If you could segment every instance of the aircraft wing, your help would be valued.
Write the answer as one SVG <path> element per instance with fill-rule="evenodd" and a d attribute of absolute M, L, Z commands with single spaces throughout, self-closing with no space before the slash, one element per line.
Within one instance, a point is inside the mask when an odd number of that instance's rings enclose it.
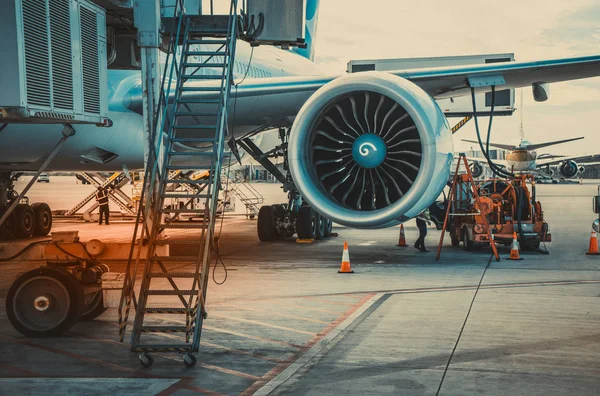
<path fill-rule="evenodd" d="M 514 145 L 492 143 L 491 143 L 489 145 L 492 147 L 498 148 L 506 150 L 512 150 L 515 148 Z M 477 141 L 465 139 L 461 139 L 462 141 L 467 142 L 479 144 L 479 142 Z"/>
<path fill-rule="evenodd" d="M 469 163 L 473 162 L 477 162 L 487 166 L 488 165 L 488 161 L 484 158 L 476 157 L 466 157 Z M 506 161 L 502 160 L 492 159 L 492 162 L 496 165 L 506 168 L 508 165 Z"/>
<path fill-rule="evenodd" d="M 550 165 L 554 165 L 559 164 L 564 161 L 574 161 L 581 165 L 594 165 L 600 163 L 600 154 L 592 154 L 590 155 L 567 156 L 557 159 L 539 160 L 538 158 L 537 164 L 537 168 L 542 167 Z"/>
<path fill-rule="evenodd" d="M 502 89 L 524 87 L 538 82 L 545 83 L 551 83 L 600 76 L 600 55 L 593 56 L 528 62 L 510 62 L 462 66 L 416 69 L 393 71 L 387 72 L 407 79 L 413 82 L 437 99 L 470 95 L 469 78 L 501 75 L 506 83 L 497 87 Z M 299 92 L 313 92 L 338 76 L 306 76 L 304 77 L 286 77 L 262 79 L 255 79 L 242 84 L 236 89 L 239 97 L 247 96 Z M 475 90 L 481 92 L 491 91 L 491 87 L 480 87 Z M 233 97 L 236 92 L 232 91 Z"/>
<path fill-rule="evenodd" d="M 562 140 L 548 142 L 537 144 L 531 144 L 527 146 L 528 151 L 529 150 L 534 150 L 545 147 L 564 143 L 572 141 L 584 139 L 584 137 L 579 137 L 575 138 L 571 138 Z"/>

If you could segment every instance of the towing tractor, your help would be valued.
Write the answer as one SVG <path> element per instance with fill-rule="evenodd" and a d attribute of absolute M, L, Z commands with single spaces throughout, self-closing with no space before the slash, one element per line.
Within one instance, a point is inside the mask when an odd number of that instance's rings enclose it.
<path fill-rule="evenodd" d="M 465 250 L 471 250 L 477 247 L 488 246 L 490 233 L 496 243 L 510 245 L 513 239 L 513 234 L 515 231 L 522 250 L 535 250 L 539 248 L 541 242 L 551 242 L 551 236 L 546 222 L 545 222 L 541 203 L 535 199 L 535 182 L 532 175 L 522 175 L 512 179 L 489 179 L 472 186 L 467 175 L 460 175 L 455 186 L 456 190 L 455 198 L 451 203 L 450 213 L 447 229 L 450 233 L 453 246 L 458 247 L 462 241 Z M 477 208 L 476 200 L 473 193 L 474 189 L 478 192 L 481 209 Z M 490 230 L 489 235 L 483 216 L 487 220 Z"/>

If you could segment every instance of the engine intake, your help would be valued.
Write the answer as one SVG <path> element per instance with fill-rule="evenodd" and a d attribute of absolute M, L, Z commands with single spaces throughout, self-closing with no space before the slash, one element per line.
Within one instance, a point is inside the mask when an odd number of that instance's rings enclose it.
<path fill-rule="evenodd" d="M 437 198 L 447 181 L 453 151 L 450 130 L 446 118 L 433 99 L 416 85 L 402 78 L 379 72 L 365 72 L 339 78 L 319 89 L 302 107 L 293 125 L 288 146 L 291 175 L 304 198 L 320 213 L 338 223 L 359 228 L 369 228 L 391 225 L 415 216 Z"/>
<path fill-rule="evenodd" d="M 579 170 L 576 162 L 571 160 L 569 160 L 564 162 L 560 165 L 559 170 L 560 174 L 565 178 L 572 178 L 576 176 Z"/>

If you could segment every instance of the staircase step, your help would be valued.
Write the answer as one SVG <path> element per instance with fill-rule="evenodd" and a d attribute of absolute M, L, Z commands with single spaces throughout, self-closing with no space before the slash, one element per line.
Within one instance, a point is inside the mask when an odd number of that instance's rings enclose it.
<path fill-rule="evenodd" d="M 215 154 L 211 151 L 206 152 L 190 151 L 170 151 L 168 154 L 171 156 L 186 156 L 207 157 L 212 156 Z"/>
<path fill-rule="evenodd" d="M 175 129 L 208 129 L 212 130 L 216 129 L 217 126 L 213 124 L 193 124 L 189 125 L 175 125 Z"/>
<path fill-rule="evenodd" d="M 200 274 L 198 274 L 190 272 L 169 272 L 167 273 L 150 273 L 149 272 L 148 277 L 155 278 L 168 278 L 166 277 L 175 278 L 196 278 L 200 276 Z M 188 257 L 193 257 L 193 260 L 197 260 L 199 258 L 196 256 L 190 256 Z M 169 260 L 162 260 L 165 261 L 172 261 L 172 259 L 167 259 Z M 161 258 L 157 258 L 155 259 L 159 259 Z"/>
<path fill-rule="evenodd" d="M 217 104 L 221 103 L 221 99 L 187 99 L 183 98 L 185 99 L 179 99 L 178 104 L 182 103 L 201 104 Z"/>
<path fill-rule="evenodd" d="M 209 165 L 204 166 L 184 165 L 172 165 L 168 164 L 167 166 L 166 164 L 166 169 L 171 170 L 207 170 L 211 168 L 211 166 Z"/>
<path fill-rule="evenodd" d="M 195 180 L 189 179 L 185 179 L 181 178 L 183 179 L 173 179 L 163 180 L 164 183 L 173 184 L 192 184 L 196 185 L 201 184 L 208 184 L 209 182 L 208 178 L 197 179 Z"/>
<path fill-rule="evenodd" d="M 148 295 L 189 295 L 196 295 L 198 292 L 198 290 L 178 290 L 180 291 L 172 290 L 147 290 L 146 293 Z"/>
<path fill-rule="evenodd" d="M 224 51 L 199 51 L 191 50 L 185 52 L 185 55 L 190 56 L 226 56 L 226 52 Z"/>
<path fill-rule="evenodd" d="M 222 91 L 221 87 L 213 87 L 199 86 L 195 86 L 193 87 L 182 87 L 180 88 L 181 92 L 220 92 Z"/>
<path fill-rule="evenodd" d="M 226 44 L 227 42 L 227 40 L 215 40 L 195 39 L 191 39 L 193 40 L 188 40 L 188 44 L 213 44 L 211 45 L 220 44 Z"/>
<path fill-rule="evenodd" d="M 139 344 L 134 347 L 132 345 L 131 351 L 136 352 L 188 352 L 192 351 L 192 344 Z"/>
<path fill-rule="evenodd" d="M 216 139 L 212 138 L 180 138 L 174 137 L 170 140 L 174 143 L 194 143 L 209 142 L 214 143 Z"/>
<path fill-rule="evenodd" d="M 201 242 L 200 241 L 196 239 L 187 239 L 183 240 L 173 239 L 169 239 L 165 240 L 159 240 L 155 241 L 154 245 L 197 245 Z"/>
<path fill-rule="evenodd" d="M 160 213 L 170 213 L 189 214 L 202 214 L 206 211 L 203 209 L 162 209 L 161 208 Z"/>
<path fill-rule="evenodd" d="M 224 75 L 183 75 L 181 76 L 183 79 L 190 80 L 220 80 L 224 79 Z"/>
<path fill-rule="evenodd" d="M 144 309 L 144 313 L 149 314 L 186 314 L 190 311 L 188 309 L 179 307 L 178 308 L 168 307 L 147 307 Z"/>
<path fill-rule="evenodd" d="M 203 223 L 193 223 L 189 224 L 185 223 L 173 223 L 171 224 L 165 224 L 157 225 L 161 228 L 182 229 L 200 229 L 205 228 Z"/>
<path fill-rule="evenodd" d="M 185 332 L 187 331 L 186 326 L 157 326 L 152 325 L 148 326 L 141 326 L 140 328 L 140 332 L 144 333 L 145 332 L 166 333 L 175 332 Z M 192 328 L 189 330 L 193 330 L 193 326 Z"/>
<path fill-rule="evenodd" d="M 207 63 L 201 62 L 203 63 L 193 62 L 186 62 L 182 65 L 185 67 L 207 68 L 223 68 L 228 64 L 224 63 Z"/>
<path fill-rule="evenodd" d="M 175 116 L 180 117 L 215 117 L 219 114 L 212 112 L 207 112 L 209 113 L 203 112 L 176 112 Z"/>
<path fill-rule="evenodd" d="M 161 197 L 166 198 L 196 198 L 201 199 L 210 197 L 210 195 L 208 194 L 174 194 L 166 193 Z"/>

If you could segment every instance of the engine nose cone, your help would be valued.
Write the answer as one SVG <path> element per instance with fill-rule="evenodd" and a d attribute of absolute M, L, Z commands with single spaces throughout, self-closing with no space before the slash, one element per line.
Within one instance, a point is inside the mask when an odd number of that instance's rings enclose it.
<path fill-rule="evenodd" d="M 352 148 L 352 155 L 355 162 L 364 168 L 370 169 L 379 166 L 385 159 L 387 152 L 387 147 L 383 139 L 379 136 L 375 134 L 363 134 L 354 141 Z"/>

